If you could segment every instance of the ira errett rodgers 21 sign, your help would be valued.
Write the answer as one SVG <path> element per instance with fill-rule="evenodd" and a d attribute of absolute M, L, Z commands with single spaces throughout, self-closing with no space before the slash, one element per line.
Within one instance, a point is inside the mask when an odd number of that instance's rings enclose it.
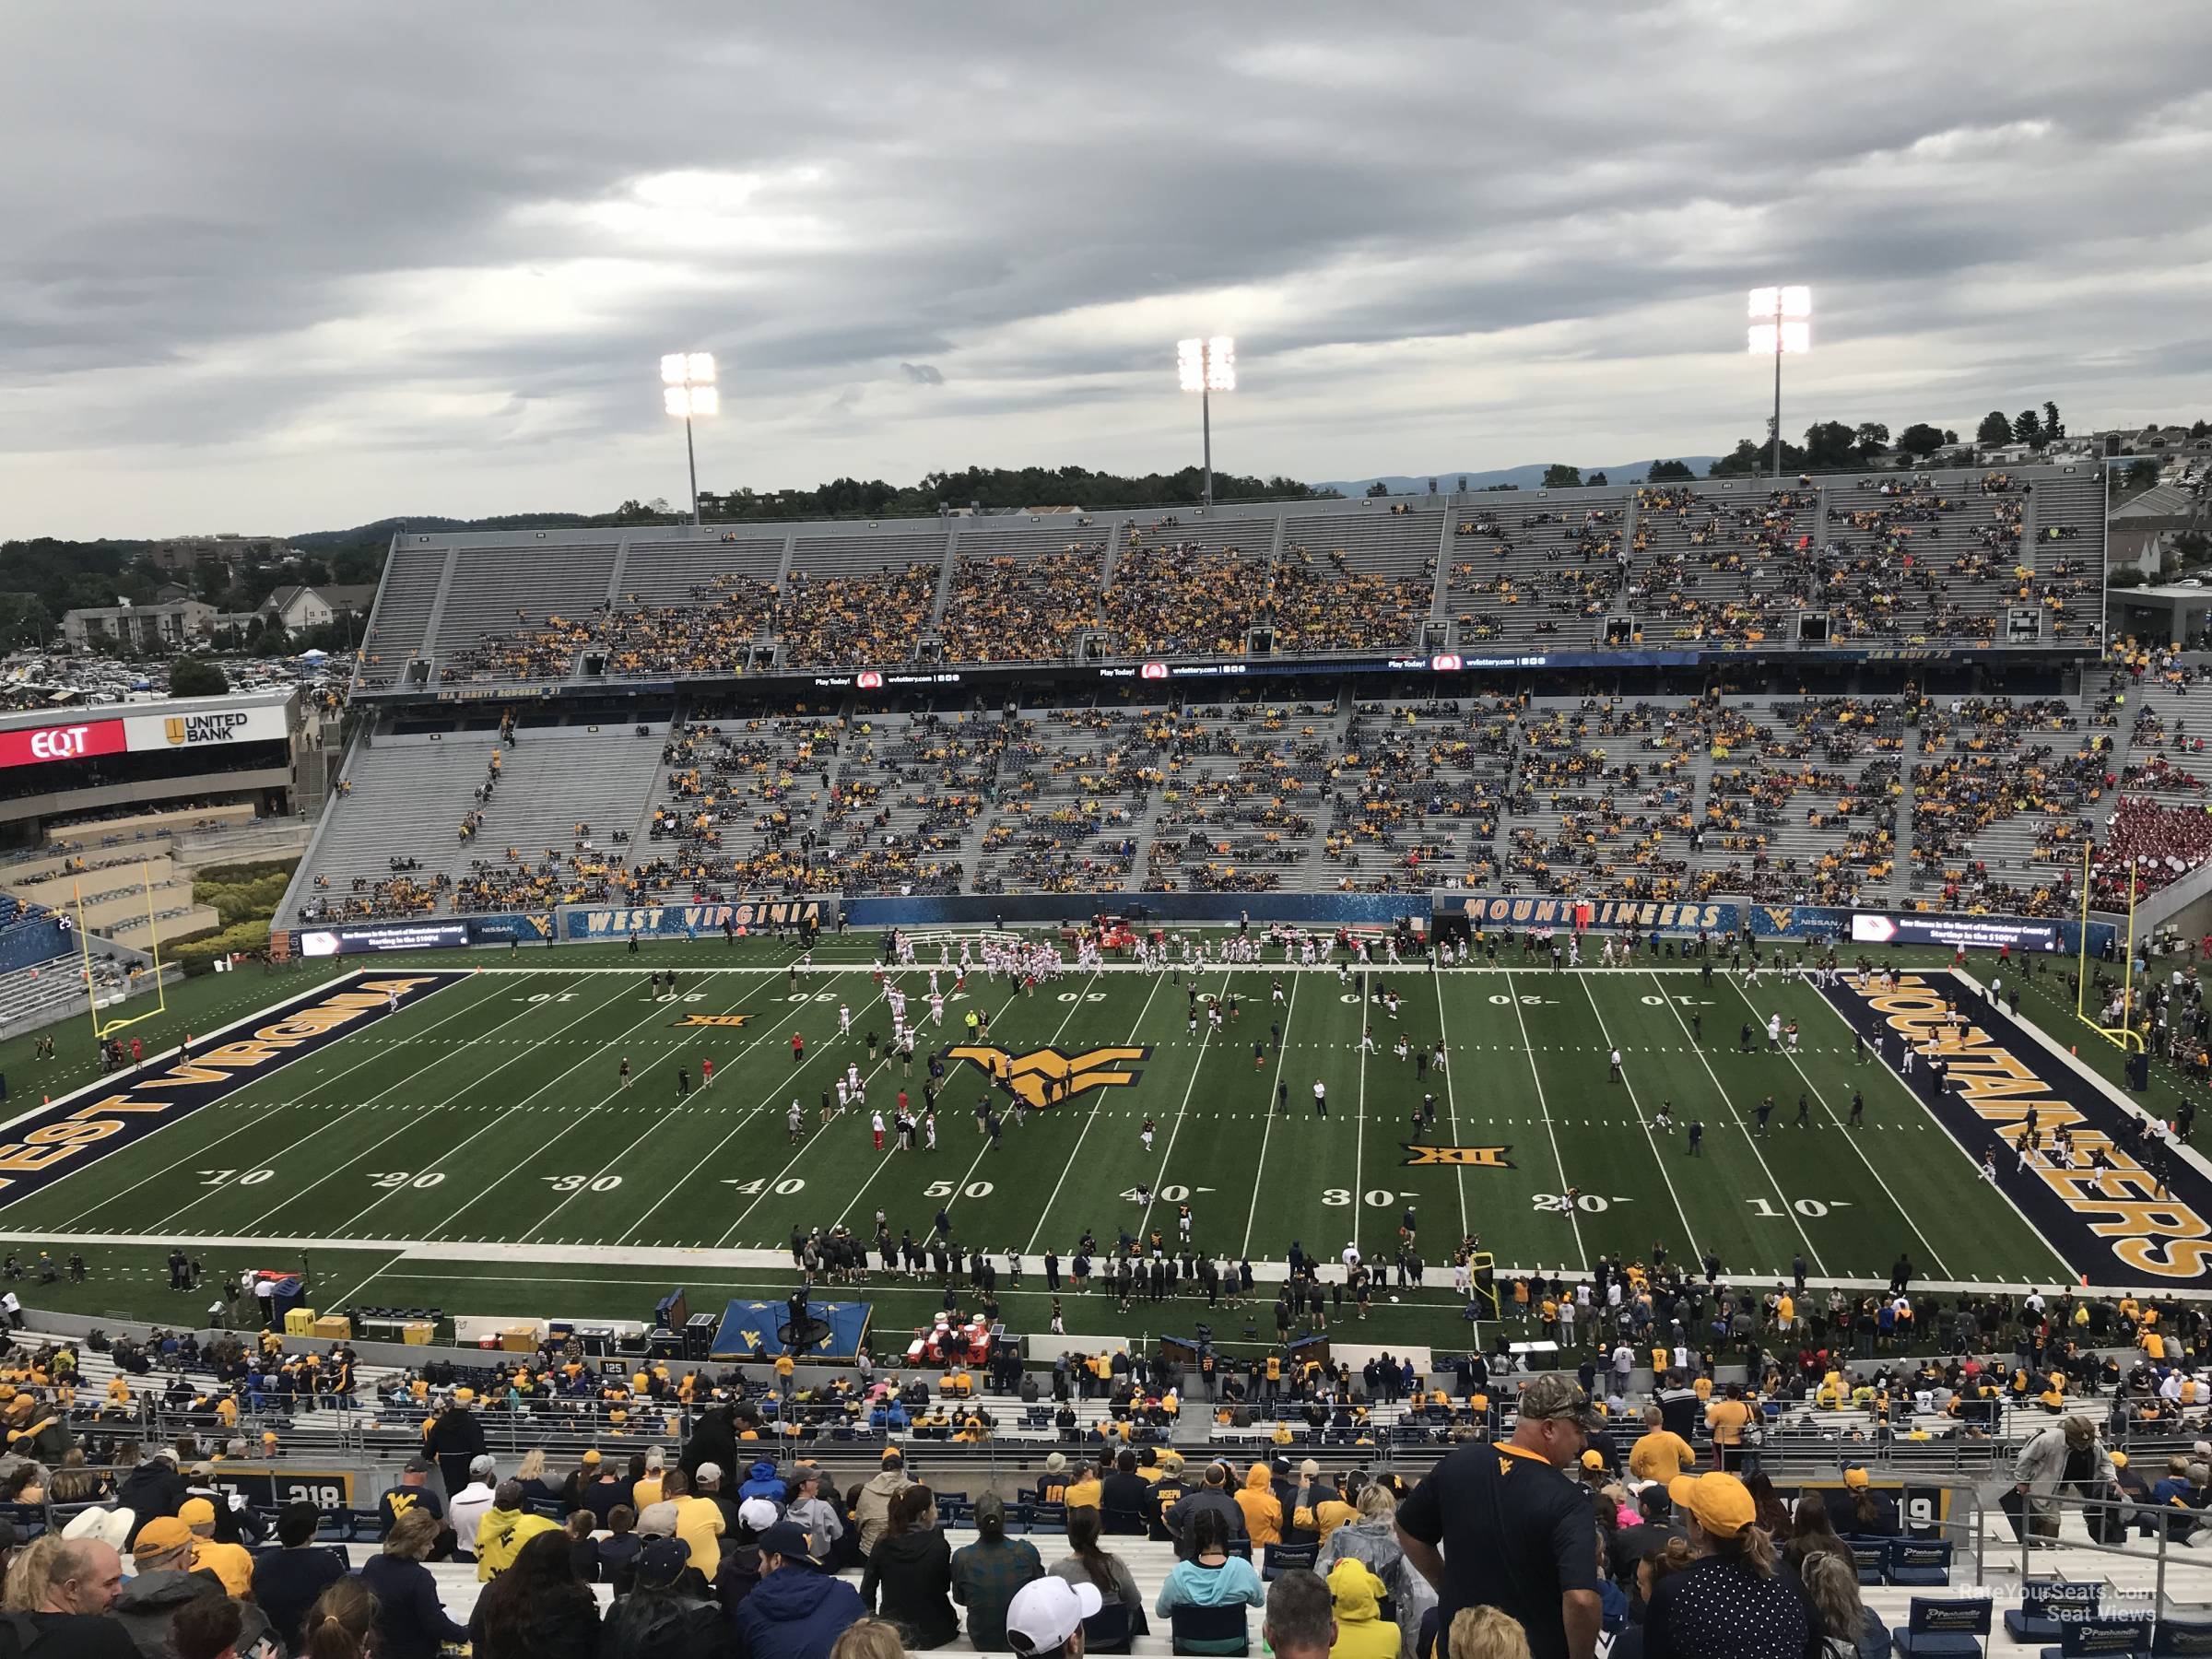
<path fill-rule="evenodd" d="M 364 972 L 286 1002 L 212 1039 L 190 1056 L 113 1076 L 0 1127 L 0 1207 L 41 1189 L 357 1029 L 468 976 L 455 971 L 398 974 Z"/>

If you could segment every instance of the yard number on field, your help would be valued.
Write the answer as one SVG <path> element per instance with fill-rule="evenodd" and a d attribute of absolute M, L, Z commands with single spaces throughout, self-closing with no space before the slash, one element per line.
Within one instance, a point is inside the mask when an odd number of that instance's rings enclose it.
<path fill-rule="evenodd" d="M 1818 1218 L 1827 1216 L 1832 1207 L 1849 1207 L 1847 1201 L 1826 1202 L 1808 1198 L 1801 1198 L 1793 1202 L 1790 1206 L 1797 1215 L 1809 1218 Z M 1754 1197 L 1747 1200 L 1762 1218 L 1784 1218 L 1782 1211 L 1776 1209 L 1769 1200 L 1763 1197 Z"/>

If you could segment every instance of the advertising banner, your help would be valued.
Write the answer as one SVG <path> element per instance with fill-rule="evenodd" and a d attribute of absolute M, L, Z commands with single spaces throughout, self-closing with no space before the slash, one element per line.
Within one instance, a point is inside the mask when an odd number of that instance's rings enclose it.
<path fill-rule="evenodd" d="M 244 709 L 219 709 L 128 716 L 121 724 L 125 729 L 128 747 L 133 753 L 217 747 L 234 747 L 248 743 L 282 740 L 288 734 L 286 710 L 280 703 Z"/>
<path fill-rule="evenodd" d="M 1735 902 L 1645 901 L 1632 899 L 1568 898 L 1449 891 L 1432 895 L 1434 913 L 1440 918 L 1463 914 L 1476 930 L 1655 931 L 1667 934 L 1727 933 L 1740 925 L 1740 907 Z"/>
<path fill-rule="evenodd" d="M 110 719 L 0 732 L 0 768 L 76 759 L 123 752 L 128 747 L 124 721 Z"/>
<path fill-rule="evenodd" d="M 564 911 L 563 935 L 571 940 L 620 940 L 633 934 L 650 936 L 711 936 L 807 924 L 827 928 L 834 924 L 838 900 L 834 896 L 749 896 L 722 902 L 619 907 L 579 907 Z"/>
<path fill-rule="evenodd" d="M 365 924 L 297 930 L 296 942 L 299 955 L 305 958 L 325 958 L 357 953 L 458 947 L 470 943 L 468 924 L 457 920 L 405 924 Z"/>

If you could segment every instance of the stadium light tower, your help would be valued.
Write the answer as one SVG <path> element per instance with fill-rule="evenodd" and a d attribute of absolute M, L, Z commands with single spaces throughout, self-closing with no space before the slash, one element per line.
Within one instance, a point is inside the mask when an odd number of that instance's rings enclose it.
<path fill-rule="evenodd" d="M 1184 339 L 1178 343 L 1179 382 L 1182 391 L 1201 394 L 1204 465 L 1204 494 L 1206 510 L 1210 513 L 1213 503 L 1213 483 L 1210 454 L 1210 395 L 1214 391 L 1230 392 L 1236 388 L 1234 338 L 1227 335 Z"/>
<path fill-rule="evenodd" d="M 714 357 L 709 352 L 666 354 L 661 360 L 665 408 L 668 415 L 681 417 L 685 423 L 693 522 L 696 529 L 701 524 L 697 481 L 692 424 L 693 416 L 712 417 L 720 412 Z"/>
<path fill-rule="evenodd" d="M 1774 363 L 1773 468 L 1776 478 L 1782 477 L 1781 378 L 1783 356 L 1809 353 L 1810 289 L 1805 286 L 1760 287 L 1749 291 L 1748 314 L 1752 321 L 1747 332 L 1748 350 L 1752 355 L 1771 355 Z"/>

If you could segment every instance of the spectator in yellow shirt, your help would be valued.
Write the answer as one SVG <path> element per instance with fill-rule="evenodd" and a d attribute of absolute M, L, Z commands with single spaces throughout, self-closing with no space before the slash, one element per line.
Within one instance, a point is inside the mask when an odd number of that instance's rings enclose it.
<path fill-rule="evenodd" d="M 1724 1397 L 1712 1400 L 1708 1404 L 1706 1417 L 1712 1437 L 1719 1466 L 1733 1470 L 1742 1463 L 1744 1430 L 1753 1418 L 1753 1408 L 1743 1397 L 1742 1384 L 1731 1384 Z"/>
<path fill-rule="evenodd" d="M 1647 1431 L 1632 1443 L 1629 1459 L 1630 1475 L 1640 1480 L 1656 1482 L 1663 1487 L 1677 1475 L 1695 1470 L 1697 1458 L 1693 1448 L 1681 1437 L 1665 1429 L 1662 1412 L 1654 1406 L 1645 1410 Z"/>
<path fill-rule="evenodd" d="M 1076 1478 L 1066 1487 L 1063 1502 L 1067 1509 L 1100 1507 L 1102 1498 L 1102 1484 L 1094 1466 L 1087 1463 L 1078 1468 Z"/>

